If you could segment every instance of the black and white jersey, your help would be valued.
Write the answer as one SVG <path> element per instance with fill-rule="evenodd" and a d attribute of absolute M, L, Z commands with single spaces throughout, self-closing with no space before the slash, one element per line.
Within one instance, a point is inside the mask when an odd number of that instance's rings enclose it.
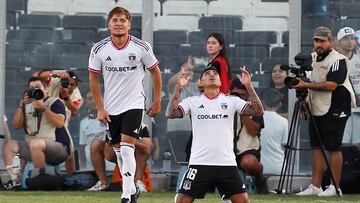
<path fill-rule="evenodd" d="M 236 166 L 236 162 L 233 147 L 233 142 L 234 132 L 233 125 L 235 112 L 243 113 L 249 103 L 235 96 L 227 96 L 221 93 L 217 97 L 210 99 L 204 94 L 197 96 L 188 97 L 181 102 L 179 106 L 182 111 L 183 115 L 190 114 L 191 118 L 193 134 L 193 139 L 191 149 L 191 154 L 189 162 L 190 165 Z"/>
<path fill-rule="evenodd" d="M 145 95 L 143 85 L 143 79 L 145 75 L 145 69 L 150 70 L 158 65 L 158 61 L 155 57 L 151 46 L 146 42 L 130 35 L 127 42 L 122 48 L 117 48 L 112 42 L 110 36 L 97 43 L 92 47 L 89 59 L 89 65 L 88 70 L 97 73 L 102 74 L 104 79 L 104 106 L 106 111 L 111 115 L 117 115 L 132 109 L 144 109 Z"/>

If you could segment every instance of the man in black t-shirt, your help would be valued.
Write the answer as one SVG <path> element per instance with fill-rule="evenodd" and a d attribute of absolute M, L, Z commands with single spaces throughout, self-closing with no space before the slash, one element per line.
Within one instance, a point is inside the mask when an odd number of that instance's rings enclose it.
<path fill-rule="evenodd" d="M 312 149 L 312 159 L 313 171 L 312 184 L 305 190 L 297 194 L 303 196 L 309 195 L 328 196 L 337 196 L 335 187 L 338 187 L 341 196 L 341 191 L 339 187 L 341 176 L 342 163 L 343 161 L 341 150 L 341 143 L 346 122 L 351 112 L 351 105 L 355 103 L 355 99 L 348 75 L 348 69 L 350 66 L 349 59 L 332 48 L 332 35 L 330 30 L 325 27 L 319 27 L 315 30 L 314 41 L 314 46 L 315 52 L 312 53 L 313 59 L 313 70 L 310 77 L 310 82 L 305 82 L 300 79 L 298 85 L 294 86 L 294 89 L 309 89 L 310 110 L 314 118 L 314 122 L 310 119 L 309 127 L 310 133 L 310 142 Z M 329 157 L 330 167 L 335 180 L 329 185 L 324 192 L 321 188 L 321 183 L 326 164 L 321 149 L 321 144 L 324 145 L 325 150 L 329 151 Z"/>

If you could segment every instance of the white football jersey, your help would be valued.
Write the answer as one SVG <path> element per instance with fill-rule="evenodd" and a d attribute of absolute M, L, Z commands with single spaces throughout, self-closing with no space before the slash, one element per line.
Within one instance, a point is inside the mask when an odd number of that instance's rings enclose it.
<path fill-rule="evenodd" d="M 234 124 L 234 118 L 235 112 L 243 113 L 243 112 L 250 103 L 247 102 L 235 96 L 227 96 L 221 93 L 217 97 L 210 99 L 204 94 L 197 96 L 188 97 L 179 104 L 180 109 L 183 111 L 183 115 L 190 114 L 191 118 L 193 134 L 193 138 L 189 163 L 191 165 L 206 165 L 229 166 L 236 166 L 235 154 L 233 150 Z"/>
<path fill-rule="evenodd" d="M 122 48 L 117 48 L 112 42 L 110 36 L 97 43 L 92 47 L 89 59 L 89 71 L 97 73 L 102 73 L 104 80 L 104 106 L 106 111 L 111 115 L 117 115 L 132 109 L 144 109 L 145 99 L 145 95 L 143 85 L 143 79 L 145 75 L 145 69 L 149 70 L 157 66 L 158 62 L 153 53 L 151 46 L 146 42 L 129 35 L 127 43 Z"/>

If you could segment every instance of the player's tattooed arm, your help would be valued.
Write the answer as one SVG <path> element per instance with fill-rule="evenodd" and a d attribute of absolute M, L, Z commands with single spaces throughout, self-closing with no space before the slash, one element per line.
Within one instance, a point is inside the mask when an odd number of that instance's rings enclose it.
<path fill-rule="evenodd" d="M 179 106 L 178 106 L 182 89 L 184 88 L 189 84 L 191 76 L 190 72 L 185 70 L 182 68 L 178 76 L 177 82 L 175 88 L 174 93 L 170 101 L 166 112 L 166 116 L 169 118 L 181 118 L 183 117 L 183 113 Z"/>
<path fill-rule="evenodd" d="M 169 102 L 169 104 L 167 108 L 166 115 L 167 118 L 182 118 L 183 116 L 183 114 L 179 106 L 178 106 L 180 98 L 182 88 L 181 88 L 177 86 L 176 85 L 173 96 L 172 97 Z"/>
<path fill-rule="evenodd" d="M 248 85 L 246 85 L 246 87 L 249 97 L 251 103 L 252 104 L 247 107 L 246 108 L 243 114 L 245 115 L 256 116 L 260 116 L 264 114 L 264 110 L 261 101 L 255 91 L 252 85 L 250 84 Z"/>

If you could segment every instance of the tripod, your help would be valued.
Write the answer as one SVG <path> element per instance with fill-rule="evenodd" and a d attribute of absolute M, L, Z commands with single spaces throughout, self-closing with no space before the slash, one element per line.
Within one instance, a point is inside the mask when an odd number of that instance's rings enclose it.
<path fill-rule="evenodd" d="M 310 119 L 310 120 L 314 125 L 316 133 L 320 143 L 320 148 L 322 152 L 326 165 L 329 169 L 330 177 L 335 186 L 335 180 L 332 172 L 324 149 L 323 144 L 318 128 L 314 119 L 309 109 L 308 104 L 304 101 L 307 95 L 307 90 L 300 90 L 296 91 L 296 95 L 298 99 L 295 104 L 290 126 L 287 143 L 285 147 L 285 154 L 281 172 L 278 187 L 276 190 L 277 194 L 283 194 L 284 184 L 286 182 L 285 190 L 285 194 L 290 194 L 292 189 L 293 176 L 295 163 L 296 151 L 299 150 L 297 147 L 300 129 L 299 126 L 300 113 L 303 107 Z M 335 187 L 337 196 L 340 196 L 339 189 Z"/>

